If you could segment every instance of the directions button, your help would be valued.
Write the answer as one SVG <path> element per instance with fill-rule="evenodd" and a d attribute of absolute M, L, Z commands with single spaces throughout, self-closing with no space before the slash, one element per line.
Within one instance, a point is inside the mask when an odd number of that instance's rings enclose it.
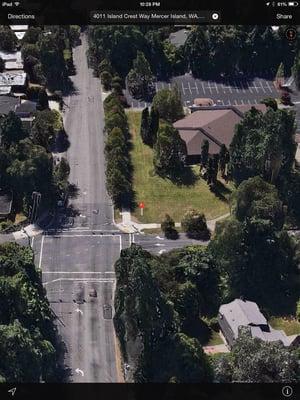
<path fill-rule="evenodd" d="M 287 398 L 291 397 L 293 393 L 293 390 L 291 386 L 284 386 L 282 389 L 282 395 Z"/>

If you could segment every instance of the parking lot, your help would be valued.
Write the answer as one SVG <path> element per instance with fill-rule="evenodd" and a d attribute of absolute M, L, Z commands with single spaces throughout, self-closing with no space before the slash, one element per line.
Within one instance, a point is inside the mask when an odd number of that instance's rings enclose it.
<path fill-rule="evenodd" d="M 257 104 L 263 99 L 267 97 L 279 97 L 279 93 L 275 87 L 272 80 L 257 78 L 252 79 L 247 77 L 235 78 L 219 81 L 207 81 L 196 79 L 188 73 L 184 75 L 172 78 L 170 82 L 156 82 L 156 91 L 165 88 L 171 88 L 171 86 L 176 84 L 180 90 L 184 106 L 192 106 L 194 98 L 210 98 L 218 105 L 230 105 Z M 143 108 L 148 105 L 146 102 L 135 100 L 127 93 L 127 98 L 131 107 L 136 108 Z"/>

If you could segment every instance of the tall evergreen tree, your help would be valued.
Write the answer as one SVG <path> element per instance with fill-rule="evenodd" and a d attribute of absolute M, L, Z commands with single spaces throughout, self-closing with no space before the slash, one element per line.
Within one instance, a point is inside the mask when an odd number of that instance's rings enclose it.
<path fill-rule="evenodd" d="M 219 158 L 219 167 L 222 177 L 226 176 L 225 175 L 226 169 L 226 167 L 229 161 L 229 153 L 227 149 L 225 144 L 222 144 L 221 149 L 220 147 Z"/>
<path fill-rule="evenodd" d="M 204 140 L 202 143 L 201 150 L 201 165 L 202 167 L 206 167 L 207 165 L 209 154 L 209 144 L 208 140 Z"/>
<path fill-rule="evenodd" d="M 151 109 L 149 123 L 149 134 L 151 137 L 152 141 L 152 145 L 154 145 L 156 143 L 158 130 L 159 128 L 159 114 L 156 108 L 152 106 Z"/>
<path fill-rule="evenodd" d="M 148 107 L 147 107 L 143 109 L 141 119 L 141 124 L 140 133 L 143 143 L 148 145 L 152 144 L 149 133 L 149 111 Z"/>

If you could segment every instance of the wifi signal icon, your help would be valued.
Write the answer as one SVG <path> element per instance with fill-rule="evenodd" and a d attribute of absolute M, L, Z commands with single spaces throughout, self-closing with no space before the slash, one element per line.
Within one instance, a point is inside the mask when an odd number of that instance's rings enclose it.
<path fill-rule="evenodd" d="M 20 4 L 20 2 L 14 2 L 14 4 L 17 8 Z"/>

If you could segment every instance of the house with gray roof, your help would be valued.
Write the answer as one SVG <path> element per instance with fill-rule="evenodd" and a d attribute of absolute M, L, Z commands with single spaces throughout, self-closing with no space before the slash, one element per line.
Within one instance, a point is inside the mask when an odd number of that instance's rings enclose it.
<path fill-rule="evenodd" d="M 267 342 L 281 341 L 284 346 L 290 346 L 299 345 L 300 341 L 300 335 L 287 336 L 283 330 L 276 330 L 271 327 L 255 302 L 240 299 L 236 299 L 230 303 L 221 305 L 219 309 L 218 320 L 221 330 L 229 346 L 232 347 L 235 341 L 238 337 L 240 327 L 248 327 L 253 338 L 258 338 Z"/>

